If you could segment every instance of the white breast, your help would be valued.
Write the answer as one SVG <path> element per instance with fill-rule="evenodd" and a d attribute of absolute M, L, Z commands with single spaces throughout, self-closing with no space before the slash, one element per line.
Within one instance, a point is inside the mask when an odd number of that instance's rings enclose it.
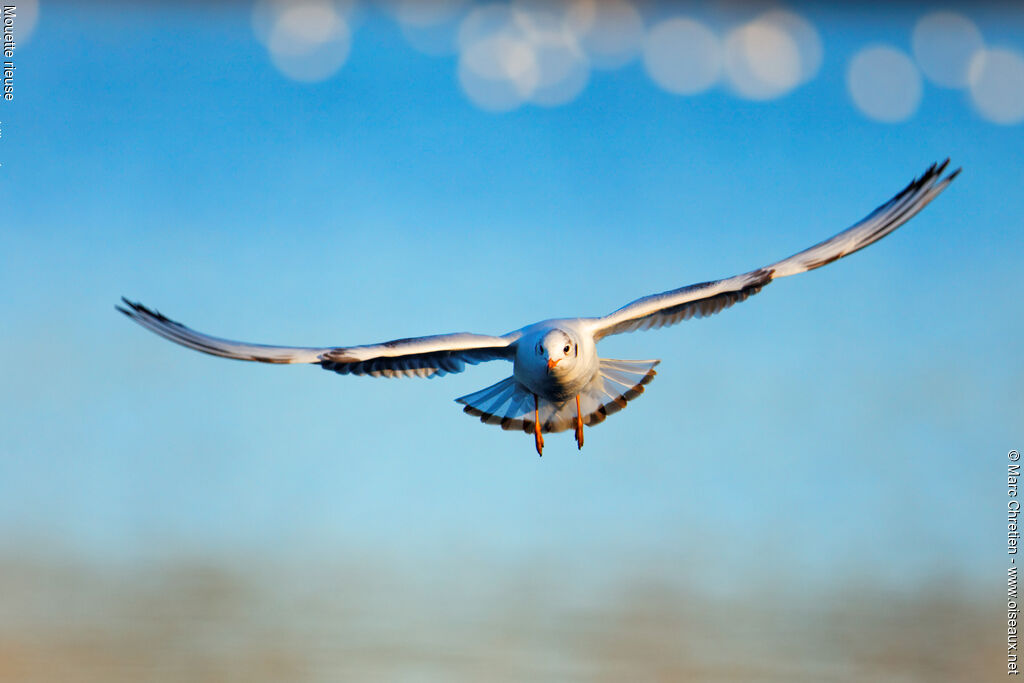
<path fill-rule="evenodd" d="M 517 344 L 513 375 L 517 381 L 529 390 L 541 397 L 556 402 L 564 401 L 576 395 L 597 375 L 599 364 L 593 336 L 580 328 L 579 321 L 571 320 L 555 320 L 538 324 L 526 330 Z M 536 344 L 552 329 L 566 330 L 578 343 L 578 351 L 576 356 L 563 360 L 549 373 L 545 356 L 536 354 Z"/>

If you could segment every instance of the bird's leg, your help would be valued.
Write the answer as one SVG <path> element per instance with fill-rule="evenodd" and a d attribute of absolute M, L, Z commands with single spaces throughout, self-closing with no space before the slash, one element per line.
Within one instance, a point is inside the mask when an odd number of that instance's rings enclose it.
<path fill-rule="evenodd" d="M 539 419 L 539 398 L 534 393 L 535 405 L 535 446 L 539 456 L 543 455 L 544 440 L 541 431 L 541 425 Z"/>
<path fill-rule="evenodd" d="M 582 449 L 584 441 L 583 428 L 583 424 L 580 406 L 580 399 L 578 393 L 576 396 L 576 404 L 577 412 L 575 434 L 578 446 L 578 450 Z"/>

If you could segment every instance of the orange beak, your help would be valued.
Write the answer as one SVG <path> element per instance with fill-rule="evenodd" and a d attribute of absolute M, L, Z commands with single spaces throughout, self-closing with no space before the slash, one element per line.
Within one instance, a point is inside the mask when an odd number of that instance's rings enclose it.
<path fill-rule="evenodd" d="M 549 359 L 548 362 L 547 366 L 549 371 L 555 367 L 560 361 L 562 359 Z"/>

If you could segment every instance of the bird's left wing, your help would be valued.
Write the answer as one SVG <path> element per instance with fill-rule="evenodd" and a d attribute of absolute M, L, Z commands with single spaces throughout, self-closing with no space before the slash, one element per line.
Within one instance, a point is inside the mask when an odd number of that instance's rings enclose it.
<path fill-rule="evenodd" d="M 320 365 L 324 368 L 343 374 L 395 377 L 408 376 L 431 377 L 460 372 L 469 364 L 501 359 L 512 360 L 517 333 L 500 337 L 462 333 L 395 340 L 378 344 L 347 347 L 287 347 L 245 343 L 214 337 L 197 332 L 140 304 L 123 299 L 125 306 L 117 309 L 144 327 L 172 341 L 192 349 L 220 357 L 276 364 L 306 363 Z"/>
<path fill-rule="evenodd" d="M 911 182 L 906 188 L 855 225 L 822 242 L 779 262 L 731 278 L 692 285 L 638 299 L 602 318 L 590 319 L 595 339 L 619 333 L 656 328 L 677 323 L 690 318 L 712 315 L 757 293 L 774 279 L 815 269 L 864 248 L 892 232 L 918 213 L 957 176 L 959 169 L 943 177 L 949 159 L 940 165 L 933 164 L 920 178 Z"/>

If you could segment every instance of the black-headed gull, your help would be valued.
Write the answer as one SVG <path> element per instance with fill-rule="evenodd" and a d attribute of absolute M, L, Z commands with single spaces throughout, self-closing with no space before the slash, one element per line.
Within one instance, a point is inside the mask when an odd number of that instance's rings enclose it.
<path fill-rule="evenodd" d="M 610 335 L 671 325 L 686 319 L 714 314 L 755 294 L 776 278 L 813 270 L 870 245 L 900 227 L 947 187 L 960 169 L 943 177 L 949 159 L 940 165 L 933 164 L 924 175 L 852 227 L 827 240 L 776 263 L 726 279 L 692 285 L 640 298 L 604 317 L 556 319 L 535 323 L 501 336 L 462 333 L 395 340 L 374 345 L 309 348 L 249 344 L 200 334 L 142 305 L 123 299 L 126 308 L 116 307 L 138 323 L 165 338 L 198 351 L 227 358 L 281 364 L 316 364 L 341 374 L 399 377 L 406 376 L 433 377 L 463 371 L 467 365 L 499 359 L 513 362 L 513 375 L 485 389 L 456 399 L 468 414 L 507 430 L 521 430 L 534 435 L 537 454 L 543 453 L 543 433 L 574 429 L 578 448 L 583 447 L 583 427 L 598 424 L 642 393 L 654 376 L 658 360 L 612 360 L 598 357 L 596 343 Z"/>

